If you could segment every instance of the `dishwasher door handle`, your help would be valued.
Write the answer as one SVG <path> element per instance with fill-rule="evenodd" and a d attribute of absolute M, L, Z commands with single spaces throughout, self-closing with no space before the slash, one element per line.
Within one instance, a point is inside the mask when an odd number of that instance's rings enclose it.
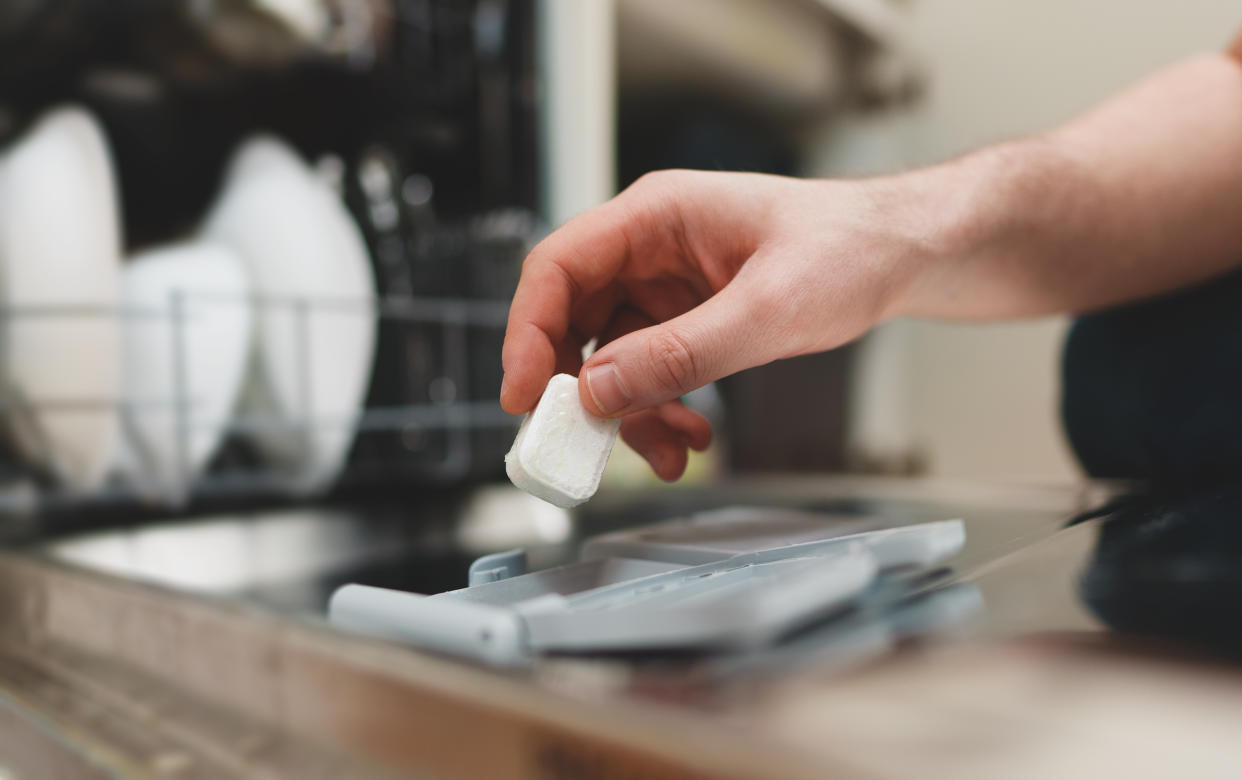
<path fill-rule="evenodd" d="M 530 656 L 524 623 L 512 610 L 462 599 L 436 597 L 358 584 L 348 584 L 337 589 L 328 603 L 328 618 L 333 625 L 353 631 L 409 644 L 462 657 L 473 658 L 493 665 L 514 666 L 527 662 Z"/>

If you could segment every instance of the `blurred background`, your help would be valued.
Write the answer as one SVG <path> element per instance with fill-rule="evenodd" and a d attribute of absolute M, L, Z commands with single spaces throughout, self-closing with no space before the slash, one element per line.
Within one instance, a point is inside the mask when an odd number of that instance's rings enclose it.
<path fill-rule="evenodd" d="M 616 147 L 618 185 L 625 185 L 645 169 L 672 166 L 761 170 L 810 176 L 850 176 L 882 173 L 938 162 L 985 144 L 1049 128 L 1178 57 L 1225 46 L 1238 24 L 1232 9 L 1212 2 L 1051 4 L 909 2 L 775 3 L 713 2 L 674 4 L 678 12 L 652 3 L 618 1 L 614 9 L 620 64 Z M 1061 434 L 1057 413 L 1059 355 L 1066 321 L 1050 320 L 989 325 L 913 322 L 892 323 L 836 355 L 808 358 L 724 383 L 735 447 L 726 462 L 743 469 L 845 470 L 1043 482 L 1071 480 L 1079 474 Z M 813 24 L 784 30 L 780 20 L 821 11 L 833 31 L 848 30 L 844 37 L 820 34 L 818 48 L 802 36 Z M 715 84 L 711 92 L 695 81 L 669 108 L 659 98 L 672 82 L 698 78 Z M 681 21 L 684 39 L 664 39 L 641 27 Z M 613 479 L 643 472 L 624 452 L 609 472 Z M 588 206 L 589 198 L 553 214 L 558 219 Z M 714 62 L 693 45 L 716 46 Z M 771 419 L 782 409 L 796 410 L 797 418 Z M 770 15 L 771 28 L 759 27 L 762 15 Z"/>
<path fill-rule="evenodd" d="M 770 777 L 805 750 L 875 776 L 928 776 L 1067 775 L 1134 760 L 1148 776 L 1170 766 L 1235 766 L 1239 682 L 1217 669 L 1138 662 L 1140 646 L 1103 628 L 1238 647 L 1238 489 L 1118 501 L 1115 483 L 1084 482 L 1064 443 L 1057 413 L 1063 318 L 991 325 L 893 322 L 843 348 L 745 371 L 686 397 L 714 423 L 715 440 L 675 485 L 663 486 L 634 452 L 617 445 L 597 495 L 565 510 L 510 487 L 503 464 L 519 422 L 498 407 L 503 329 L 524 256 L 547 233 L 656 168 L 690 168 L 856 177 L 914 168 L 1059 123 L 1171 60 L 1224 47 L 1242 24 L 1242 9 L 1221 0 L 1043 0 L 0 0 L 0 776 L 116 776 L 365 776 L 318 757 L 323 748 L 452 776 L 676 776 L 664 757 L 683 750 L 700 767 Z M 329 600 L 345 584 L 387 587 L 398 604 L 430 604 L 430 626 L 407 610 L 379 616 L 404 641 L 419 630 L 484 655 L 500 644 L 536 663 L 503 679 L 338 632 L 361 625 L 329 620 Z M 885 528 L 818 573 L 769 565 L 802 543 Z M 765 550 L 709 580 L 667 569 L 725 551 Z M 917 652 L 923 641 L 961 631 L 967 655 Z M 656 763 L 631 762 L 619 748 L 648 728 Z M 428 603 L 410 594 L 444 594 L 471 583 L 498 588 Z M 688 722 L 644 715 L 638 700 L 690 713 Z M 91 774 L 49 768 L 65 750 L 92 766 Z M 660 642 L 697 634 L 704 657 Z M 655 603 L 655 632 L 625 635 Z M 657 569 L 674 578 L 613 589 Z M 26 755 L 35 769 L 9 772 L 12 755 Z M 864 685 L 835 687 L 849 668 Z"/>
<path fill-rule="evenodd" d="M 1172 59 L 1224 46 L 1240 19 L 1223 3 L 934 3 L 915 0 L 224 0 L 19 0 L 0 8 L 0 300 L 5 312 L 1 395 L 5 440 L 0 510 L 27 516 L 137 509 L 163 517 L 210 507 L 389 496 L 406 499 L 505 482 L 502 463 L 517 422 L 499 410 L 500 348 L 507 306 L 526 251 L 555 225 L 606 200 L 646 171 L 670 167 L 763 171 L 802 176 L 858 176 L 925 165 L 997 140 L 1050 127 Z M 735 475 L 848 472 L 1064 483 L 1078 476 L 1057 422 L 1058 358 L 1065 322 L 1047 320 L 985 326 L 921 322 L 893 323 L 840 350 L 743 372 L 687 399 L 715 421 L 718 444 L 693 462 L 683 485 L 709 484 Z M 611 490 L 655 483 L 646 466 L 621 446 L 604 479 Z"/>
<path fill-rule="evenodd" d="M 325 621 L 330 596 L 347 583 L 432 595 L 463 587 L 477 558 L 523 547 L 532 571 L 578 560 L 583 540 L 665 520 L 686 520 L 686 539 L 751 533 L 783 546 L 807 528 L 844 533 L 964 517 L 970 540 L 946 568 L 901 570 L 819 633 L 784 636 L 827 665 L 779 688 L 809 699 L 781 715 L 806 746 L 849 745 L 876 762 L 919 760 L 957 778 L 951 756 L 1023 766 L 1071 733 L 1065 766 L 1096 766 L 1075 751 L 1095 740 L 1111 759 L 1135 757 L 1133 713 L 1183 767 L 1218 752 L 1236 765 L 1215 677 L 1190 686 L 1211 699 L 1196 720 L 1175 706 L 1135 707 L 1135 666 L 1098 653 L 1104 624 L 1224 635 L 1236 647 L 1238 491 L 1115 507 L 1123 523 L 1065 525 L 1113 498 L 1113 484 L 1085 483 L 1063 440 L 1057 412 L 1063 319 L 984 325 L 913 321 L 893 322 L 840 349 L 742 372 L 686 397 L 713 422 L 717 438 L 674 486 L 660 484 L 636 455 L 618 444 L 594 499 L 567 511 L 511 487 L 503 463 L 519 422 L 498 407 L 503 329 L 524 256 L 558 224 L 609 199 L 648 170 L 675 167 L 847 178 L 909 169 L 1055 125 L 1173 59 L 1223 48 L 1242 22 L 1237 5 L 1216 1 L 768 0 L 0 0 L 0 627 L 0 720 L 43 700 L 26 731 L 0 728 L 0 749 L 100 729 L 106 747 L 127 721 L 161 777 L 189 768 L 185 752 L 156 751 L 161 732 L 253 777 L 253 756 L 278 753 L 301 762 L 292 776 L 356 776 L 274 740 L 228 726 L 203 743 L 167 692 L 181 690 L 319 736 L 341 731 L 362 752 L 385 748 L 422 767 L 427 758 L 491 760 L 479 729 L 499 714 L 503 744 L 531 741 L 546 776 L 581 776 L 583 767 L 636 767 L 581 748 L 573 730 L 529 728 L 514 719 L 517 679 L 473 682 L 415 655 L 359 653 Z M 686 676 L 653 662 L 659 685 L 624 681 L 622 658 L 556 658 L 537 684 L 597 706 L 630 692 L 731 719 L 720 743 L 673 739 L 722 763 L 747 729 L 780 765 L 785 751 L 729 708 L 765 707 L 759 687 L 719 696 L 711 688 L 746 665 Z M 1054 637 L 1026 653 L 1003 644 L 995 684 L 977 684 L 989 667 L 972 655 L 921 693 L 913 677 L 847 696 L 819 685 L 837 652 L 856 663 L 979 612 L 973 638 Z M 1118 689 L 1113 708 L 1083 704 L 1088 675 Z M 935 606 L 907 598 L 945 583 L 967 598 Z M 1057 666 L 1075 634 L 1092 665 Z M 476 571 L 485 579 L 517 573 L 524 557 Z M 589 762 L 558 764 L 555 733 Z M 906 726 L 912 703 L 934 740 Z M 413 697 L 389 673 L 422 678 Z M 665 745 L 677 722 L 651 719 Z M 130 666 L 164 683 L 135 686 Z M 272 614 L 310 622 L 301 634 Z M 592 587 L 618 574 L 601 563 Z M 485 708 L 451 709 L 458 694 Z M 463 633 L 487 648 L 492 632 Z M 771 671 L 792 671 L 779 653 Z"/>
<path fill-rule="evenodd" d="M 1109 2 L 1091 3 L 909 3 L 905 8 L 906 30 L 925 66 L 925 90 L 903 110 L 863 113 L 825 131 L 814 146 L 808 172 L 821 175 L 879 171 L 932 163 L 995 141 L 1051 127 L 1163 65 L 1199 51 L 1224 49 L 1239 26 L 1232 9 L 1205 0 L 1173 4 Z M 1046 481 L 1071 478 L 1079 473 L 1062 437 L 1057 416 L 1059 352 L 1066 322 L 1060 319 L 1035 322 L 981 326 L 938 323 L 898 323 L 872 338 L 865 348 L 871 373 L 854 386 L 853 440 L 863 453 L 884 458 L 893 452 L 912 452 L 932 474 Z"/>

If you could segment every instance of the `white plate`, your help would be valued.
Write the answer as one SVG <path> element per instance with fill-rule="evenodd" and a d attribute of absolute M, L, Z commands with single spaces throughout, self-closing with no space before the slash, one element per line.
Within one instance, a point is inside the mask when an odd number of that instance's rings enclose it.
<path fill-rule="evenodd" d="M 91 115 L 79 108 L 65 106 L 46 115 L 0 159 L 0 304 L 10 312 L 37 307 L 78 307 L 77 313 L 24 314 L 0 320 L 3 366 L 0 375 L 3 401 L 24 406 L 27 412 L 5 413 L 19 450 L 34 464 L 45 469 L 71 488 L 82 490 L 98 487 L 106 475 L 118 429 L 117 400 L 119 385 L 119 326 L 114 313 L 118 298 L 120 266 L 120 219 L 112 164 L 101 129 Z"/>
<path fill-rule="evenodd" d="M 233 414 L 252 345 L 253 318 L 249 284 L 244 264 L 230 248 L 197 240 L 147 251 L 132 258 L 123 270 L 122 299 L 126 311 L 123 345 L 123 383 L 130 423 L 118 455 L 117 469 L 147 494 L 172 502 L 180 501 L 217 448 Z"/>
<path fill-rule="evenodd" d="M 326 488 L 339 473 L 350 446 L 371 371 L 376 335 L 375 284 L 370 260 L 360 232 L 340 200 L 286 144 L 262 136 L 245 142 L 233 158 L 223 191 L 203 226 L 203 237 L 231 246 L 246 263 L 253 289 L 260 300 L 255 350 L 239 409 L 246 421 L 274 421 L 279 426 L 256 428 L 250 436 L 268 459 L 296 479 L 296 488 L 309 493 Z"/>

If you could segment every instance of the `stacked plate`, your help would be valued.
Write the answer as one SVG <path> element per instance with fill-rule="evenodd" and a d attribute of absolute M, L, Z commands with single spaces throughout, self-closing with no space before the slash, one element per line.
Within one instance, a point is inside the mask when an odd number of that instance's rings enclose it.
<path fill-rule="evenodd" d="M 220 194 L 198 233 L 178 243 L 142 250 L 123 264 L 117 180 L 103 131 L 89 112 L 66 106 L 48 113 L 0 157 L 0 418 L 18 456 L 56 482 L 76 492 L 98 491 L 113 475 L 156 499 L 182 501 L 230 430 L 250 439 L 266 463 L 299 492 L 323 491 L 336 478 L 351 442 L 370 373 L 375 339 L 375 286 L 365 244 L 338 196 L 290 147 L 273 138 L 253 138 L 237 150 Z"/>
<path fill-rule="evenodd" d="M 265 136 L 243 144 L 231 163 L 224 189 L 202 228 L 202 238 L 230 247 L 244 260 L 259 308 L 255 341 L 240 401 L 241 425 L 269 462 L 283 470 L 301 492 L 317 492 L 331 483 L 344 464 L 370 377 L 376 337 L 375 283 L 371 263 L 361 234 L 336 194 L 287 145 Z"/>
<path fill-rule="evenodd" d="M 114 313 L 120 291 L 121 247 L 116 181 L 102 131 L 90 115 L 78 108 L 62 108 L 45 115 L 0 158 L 0 349 L 0 391 L 7 431 L 23 457 L 74 490 L 96 490 L 104 481 L 118 432 L 118 401 L 120 394 L 120 328 Z"/>

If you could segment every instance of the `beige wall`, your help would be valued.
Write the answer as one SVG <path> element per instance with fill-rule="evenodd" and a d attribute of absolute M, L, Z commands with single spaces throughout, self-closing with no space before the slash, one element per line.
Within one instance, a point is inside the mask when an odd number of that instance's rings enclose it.
<path fill-rule="evenodd" d="M 917 106 L 904 114 L 856 120 L 823 141 L 817 165 L 820 171 L 844 172 L 909 166 L 942 159 L 982 144 L 1051 126 L 1163 64 L 1195 51 L 1222 48 L 1242 22 L 1242 5 L 1214 0 L 1167 1 L 1125 0 L 999 2 L 995 0 L 911 0 L 912 38 L 928 63 L 931 87 Z M 1056 423 L 1057 361 L 1065 324 L 1059 320 L 979 326 L 933 323 L 902 323 L 874 345 L 887 354 L 871 355 L 855 389 L 855 439 L 880 455 L 897 447 L 913 447 L 925 453 L 935 474 L 1045 480 L 1067 478 L 1076 473 Z M 893 392 L 894 376 L 902 390 Z"/>

